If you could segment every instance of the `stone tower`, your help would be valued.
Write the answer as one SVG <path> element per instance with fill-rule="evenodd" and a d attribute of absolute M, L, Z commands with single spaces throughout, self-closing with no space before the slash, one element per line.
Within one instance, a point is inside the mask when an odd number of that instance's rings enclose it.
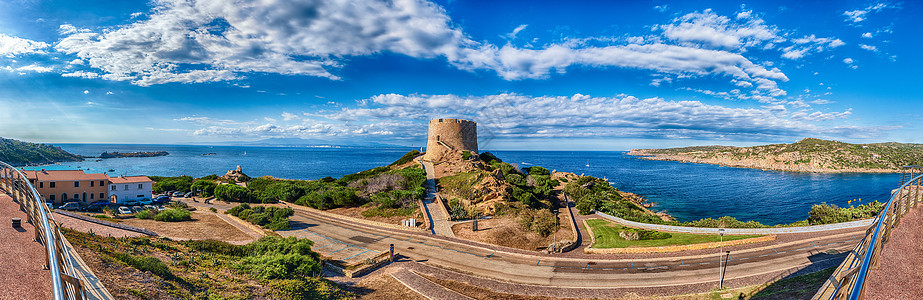
<path fill-rule="evenodd" d="M 462 151 L 470 151 L 473 155 L 478 155 L 477 134 L 477 129 L 476 122 L 460 119 L 434 119 L 429 122 L 427 149 L 423 160 L 436 161 L 442 160 L 446 153 L 453 150 Z"/>

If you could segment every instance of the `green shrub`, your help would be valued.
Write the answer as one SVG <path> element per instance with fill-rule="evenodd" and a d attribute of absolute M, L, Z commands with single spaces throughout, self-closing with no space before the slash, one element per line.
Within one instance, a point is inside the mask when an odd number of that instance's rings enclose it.
<path fill-rule="evenodd" d="M 160 260 L 154 257 L 144 256 L 136 257 L 123 252 L 118 252 L 111 255 L 118 260 L 123 262 L 132 267 L 141 271 L 148 271 L 165 279 L 172 279 L 173 275 L 166 264 L 165 264 Z"/>
<path fill-rule="evenodd" d="M 232 202 L 241 202 L 246 201 L 250 198 L 250 193 L 248 189 L 244 187 L 234 184 L 223 184 L 216 186 L 214 191 L 215 197 L 220 200 Z"/>
<path fill-rule="evenodd" d="M 167 177 L 155 176 L 147 176 L 154 181 L 154 184 L 152 190 L 155 193 L 161 193 L 167 191 L 172 191 L 189 192 L 191 186 L 193 182 L 193 178 L 189 176 Z"/>
<path fill-rule="evenodd" d="M 200 179 L 191 184 L 191 189 L 195 191 L 197 196 L 206 197 L 210 197 L 215 195 L 215 189 L 218 185 L 215 181 Z"/>
<path fill-rule="evenodd" d="M 158 221 L 167 222 L 175 222 L 186 221 L 191 220 L 191 214 L 189 211 L 182 209 L 171 208 L 166 210 L 161 211 L 154 216 L 154 220 Z"/>
<path fill-rule="evenodd" d="M 188 247 L 200 251 L 233 256 L 243 256 L 247 254 L 245 247 L 231 244 L 223 241 L 211 240 L 190 240 L 183 243 Z"/>
<path fill-rule="evenodd" d="M 157 212 L 156 210 L 146 209 L 135 214 L 135 217 L 141 219 L 153 219 Z"/>
<path fill-rule="evenodd" d="M 523 229 L 535 232 L 543 236 L 547 236 L 553 233 L 556 229 L 558 224 L 557 223 L 556 216 L 548 210 L 540 209 L 536 210 L 523 210 L 520 214 L 519 221 L 518 219 L 519 224 Z"/>
<path fill-rule="evenodd" d="M 307 239 L 298 239 L 294 237 L 285 238 L 272 236 L 266 236 L 246 246 L 247 256 L 242 259 L 238 265 L 239 269 L 250 273 L 255 277 L 261 279 L 297 279 L 309 277 L 315 277 L 320 274 L 321 268 L 319 255 L 311 250 L 313 242 Z"/>
<path fill-rule="evenodd" d="M 214 213 L 217 213 L 217 209 L 214 207 L 210 207 L 209 210 Z"/>
<path fill-rule="evenodd" d="M 465 161 L 466 160 L 470 159 L 473 155 L 470 151 L 463 151 L 462 153 L 462 157 Z"/>
<path fill-rule="evenodd" d="M 285 230 L 290 229 L 288 218 L 294 214 L 294 210 L 287 208 L 268 206 L 251 206 L 247 204 L 242 204 L 225 211 L 227 213 L 240 218 L 254 224 L 270 230 Z"/>
<path fill-rule="evenodd" d="M 528 174 L 533 176 L 538 175 L 549 175 L 551 174 L 549 170 L 545 168 L 538 166 L 533 166 L 525 169 Z"/>

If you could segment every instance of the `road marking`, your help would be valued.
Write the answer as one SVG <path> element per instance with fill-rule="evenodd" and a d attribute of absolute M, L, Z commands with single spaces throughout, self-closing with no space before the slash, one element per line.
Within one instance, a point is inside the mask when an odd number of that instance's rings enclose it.
<path fill-rule="evenodd" d="M 312 249 L 312 250 L 316 250 L 327 247 L 328 246 L 332 245 L 337 244 L 336 242 L 332 242 L 328 244 L 323 246 Z"/>
<path fill-rule="evenodd" d="M 539 266 L 541 262 L 541 261 L 540 259 L 536 265 L 537 266 Z"/>
<path fill-rule="evenodd" d="M 815 246 L 813 247 L 817 247 L 817 245 L 813 242 L 815 241 L 810 242 L 813 243 L 811 244 Z"/>
<path fill-rule="evenodd" d="M 684 264 L 682 258 L 680 261 L 680 265 L 683 265 Z"/>
<path fill-rule="evenodd" d="M 347 247 L 342 248 L 338 250 L 332 252 L 327 255 L 331 255 L 337 252 L 353 247 L 349 245 L 347 245 Z"/>
<path fill-rule="evenodd" d="M 487 258 L 489 259 L 490 258 L 496 253 L 494 252 L 492 252 Z"/>
<path fill-rule="evenodd" d="M 359 255 L 363 254 L 367 252 L 369 252 L 369 250 L 368 250 L 361 252 L 353 255 L 349 257 L 342 259 L 342 261 L 345 261 Z"/>
<path fill-rule="evenodd" d="M 780 253 L 774 248 L 773 247 L 773 251 L 777 254 Z"/>

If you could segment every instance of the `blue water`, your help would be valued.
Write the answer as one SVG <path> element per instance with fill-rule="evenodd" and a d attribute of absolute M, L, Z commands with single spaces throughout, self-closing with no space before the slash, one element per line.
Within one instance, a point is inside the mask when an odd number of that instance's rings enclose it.
<path fill-rule="evenodd" d="M 746 221 L 753 220 L 768 224 L 789 223 L 805 219 L 812 205 L 823 202 L 847 207 L 847 201 L 862 198 L 862 204 L 874 200 L 887 201 L 890 190 L 897 187 L 900 177 L 896 174 L 813 174 L 724 167 L 713 165 L 644 160 L 618 152 L 578 151 L 492 151 L 502 160 L 525 167 L 539 165 L 550 169 L 607 178 L 617 189 L 639 194 L 656 203 L 654 210 L 667 212 L 681 221 L 728 215 Z M 170 155 L 161 157 L 105 159 L 99 162 L 91 160 L 40 167 L 50 169 L 85 169 L 89 172 L 105 172 L 113 168 L 109 175 L 153 175 L 168 176 L 187 175 L 199 177 L 211 174 L 221 175 L 240 164 L 245 173 L 253 177 L 265 175 L 289 179 L 316 179 L 328 176 L 337 177 L 391 163 L 412 148 L 322 148 L 150 145 L 61 144 L 62 148 L 76 154 L 94 156 L 103 152 L 168 151 Z M 204 152 L 217 155 L 203 156 Z"/>

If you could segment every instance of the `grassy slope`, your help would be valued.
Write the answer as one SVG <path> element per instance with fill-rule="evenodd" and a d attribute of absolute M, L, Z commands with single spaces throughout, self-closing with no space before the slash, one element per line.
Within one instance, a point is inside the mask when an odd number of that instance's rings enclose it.
<path fill-rule="evenodd" d="M 884 143 L 864 144 L 855 144 L 811 138 L 807 138 L 792 144 L 776 144 L 748 147 L 716 146 L 702 146 L 662 149 L 647 149 L 648 154 L 691 155 L 700 158 L 730 157 L 736 159 L 775 157 L 785 154 L 793 154 L 791 161 L 779 161 L 788 164 L 799 164 L 811 162 L 815 162 L 832 169 L 857 168 L 880 169 L 898 169 L 904 165 L 923 164 L 923 144 Z"/>
<path fill-rule="evenodd" d="M 595 242 L 592 247 L 597 248 L 616 248 L 639 247 L 651 247 L 681 245 L 715 242 L 720 241 L 720 236 L 716 235 L 690 234 L 684 233 L 669 233 L 673 236 L 667 239 L 630 241 L 622 239 L 619 235 L 619 231 L 628 228 L 605 220 L 595 219 L 591 219 L 586 222 L 592 229 L 595 238 Z M 728 235 L 724 237 L 725 241 L 737 240 L 755 237 L 759 235 Z"/>
<path fill-rule="evenodd" d="M 15 166 L 35 164 L 44 164 L 65 161 L 82 161 L 81 157 L 67 152 L 60 148 L 50 145 L 25 142 L 11 139 L 0 138 L 0 160 Z"/>

